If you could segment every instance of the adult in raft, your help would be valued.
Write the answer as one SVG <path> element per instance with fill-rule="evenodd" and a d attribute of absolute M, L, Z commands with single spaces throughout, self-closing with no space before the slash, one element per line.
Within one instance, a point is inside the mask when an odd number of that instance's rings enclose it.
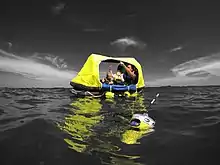
<path fill-rule="evenodd" d="M 125 71 L 123 75 L 125 85 L 127 85 L 136 84 L 138 79 L 138 75 L 136 74 L 138 74 L 136 69 L 130 64 L 127 65 L 127 66 L 122 62 L 120 62 L 119 67 L 121 66 L 123 67 Z"/>

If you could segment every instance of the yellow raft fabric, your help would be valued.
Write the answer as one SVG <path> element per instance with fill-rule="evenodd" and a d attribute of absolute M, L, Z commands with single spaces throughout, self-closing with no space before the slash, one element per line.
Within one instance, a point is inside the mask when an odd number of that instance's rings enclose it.
<path fill-rule="evenodd" d="M 99 66 L 102 61 L 109 60 L 116 60 L 120 62 L 120 61 L 132 64 L 133 65 L 137 68 L 138 72 L 138 82 L 136 86 L 137 88 L 141 88 L 145 86 L 144 79 L 142 71 L 142 68 L 138 61 L 134 58 L 128 57 L 125 58 L 111 57 L 106 56 L 97 54 L 91 54 L 77 75 L 77 76 L 72 79 L 71 82 L 83 85 L 89 87 L 100 87 L 101 90 L 102 84 L 100 81 L 99 72 Z"/>

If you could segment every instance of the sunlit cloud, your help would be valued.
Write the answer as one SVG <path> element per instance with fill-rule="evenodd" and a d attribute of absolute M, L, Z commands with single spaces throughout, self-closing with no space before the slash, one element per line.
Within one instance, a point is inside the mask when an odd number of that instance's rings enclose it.
<path fill-rule="evenodd" d="M 45 56 L 44 60 L 45 59 L 52 62 L 49 64 L 45 64 L 40 61 L 36 60 L 36 58 L 33 58 L 33 56 L 25 58 L 12 54 L 6 52 L 2 50 L 0 50 L 0 71 L 4 72 L 8 72 L 18 74 L 30 79 L 35 80 L 41 80 L 42 83 L 47 82 L 53 82 L 53 84 L 56 84 L 56 80 L 59 84 L 62 81 L 69 85 L 69 81 L 76 75 L 76 72 L 72 70 L 68 70 L 67 68 L 67 64 L 64 62 L 60 64 L 58 62 L 58 57 L 53 58 L 52 60 L 52 56 Z"/>
<path fill-rule="evenodd" d="M 172 77 L 165 78 L 161 79 L 158 79 L 154 81 L 149 82 L 145 82 L 152 86 L 156 86 L 173 85 L 202 85 L 203 83 L 207 84 L 211 84 L 213 83 L 211 78 L 220 76 L 220 53 L 215 54 L 210 56 L 202 57 L 192 60 L 183 63 L 171 68 L 171 72 L 175 75 Z M 219 78 L 219 85 L 220 83 L 220 77 Z"/>
<path fill-rule="evenodd" d="M 12 46 L 12 43 L 11 42 L 7 42 L 9 48 L 13 47 Z"/>
<path fill-rule="evenodd" d="M 13 59 L 22 59 L 20 60 L 25 59 L 19 56 L 17 56 L 11 53 L 9 53 L 1 49 L 0 50 L 0 57 L 9 57 Z"/>
<path fill-rule="evenodd" d="M 206 72 L 216 76 L 220 76 L 220 53 L 215 54 L 210 56 L 203 57 L 188 61 L 179 65 L 178 65 L 171 69 L 172 72 L 176 75 L 186 76 L 188 74 L 195 72 L 201 73 Z"/>
<path fill-rule="evenodd" d="M 173 48 L 169 51 L 172 52 L 178 51 L 183 49 L 183 46 L 180 46 Z"/>
<path fill-rule="evenodd" d="M 66 61 L 65 63 L 64 59 L 60 58 L 59 56 L 55 56 L 51 54 L 47 53 L 36 53 L 38 52 L 35 53 L 27 59 L 31 59 L 36 61 L 37 59 L 37 61 L 40 60 L 40 62 L 48 62 L 60 69 L 64 69 L 68 67 Z"/>
<path fill-rule="evenodd" d="M 132 46 L 136 48 L 142 49 L 146 47 L 146 43 L 143 42 L 133 37 L 126 37 L 124 38 L 120 38 L 110 43 L 110 45 L 119 47 L 120 49 L 125 50 L 127 47 Z"/>

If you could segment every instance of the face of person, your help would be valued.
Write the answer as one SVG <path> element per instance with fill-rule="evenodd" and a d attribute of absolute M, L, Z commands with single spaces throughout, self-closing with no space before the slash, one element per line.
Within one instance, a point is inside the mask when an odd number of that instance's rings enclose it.
<path fill-rule="evenodd" d="M 133 71 L 133 69 L 131 65 L 130 64 L 126 67 L 131 71 Z"/>

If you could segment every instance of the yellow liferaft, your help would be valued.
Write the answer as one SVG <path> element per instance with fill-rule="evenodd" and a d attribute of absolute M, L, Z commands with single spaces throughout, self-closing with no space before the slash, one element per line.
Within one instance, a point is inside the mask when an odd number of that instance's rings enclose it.
<path fill-rule="evenodd" d="M 120 61 L 134 65 L 137 68 L 138 72 L 138 81 L 136 85 L 137 88 L 142 88 L 145 86 L 144 77 L 142 72 L 142 68 L 138 61 L 134 58 L 128 57 L 124 58 L 118 57 L 110 57 L 102 55 L 96 54 L 91 54 L 88 58 L 83 66 L 79 72 L 71 81 L 72 82 L 78 84 L 83 85 L 87 87 L 96 87 L 101 89 L 102 85 L 101 81 L 100 83 L 99 70 L 99 66 L 101 62 L 108 60 L 112 60 L 120 62 Z"/>

